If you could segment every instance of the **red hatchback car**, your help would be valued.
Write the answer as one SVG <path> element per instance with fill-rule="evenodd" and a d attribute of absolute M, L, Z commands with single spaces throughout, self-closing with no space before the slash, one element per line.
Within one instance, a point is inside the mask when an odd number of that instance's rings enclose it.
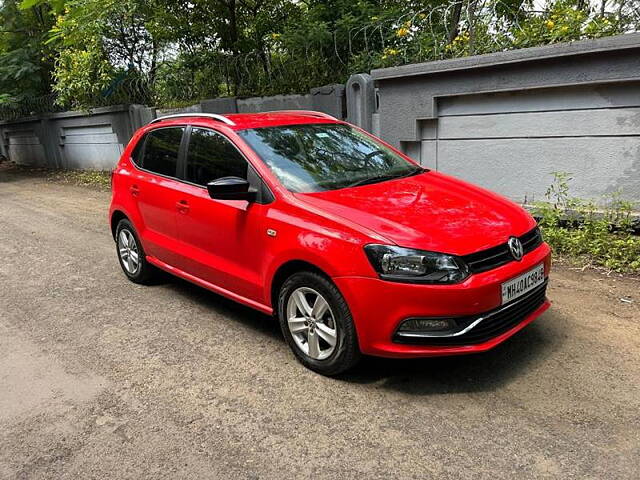
<path fill-rule="evenodd" d="M 417 357 L 485 352 L 525 327 L 550 306 L 545 295 L 550 267 L 550 251 L 533 219 L 523 208 L 496 194 L 454 178 L 423 168 L 389 145 L 358 128 L 319 112 L 290 111 L 253 114 L 188 114 L 158 118 L 135 133 L 113 173 L 110 223 L 122 269 L 129 279 L 140 284 L 149 281 L 158 268 L 278 318 L 286 341 L 303 365 L 328 376 L 352 367 L 362 354 L 390 357 Z"/>

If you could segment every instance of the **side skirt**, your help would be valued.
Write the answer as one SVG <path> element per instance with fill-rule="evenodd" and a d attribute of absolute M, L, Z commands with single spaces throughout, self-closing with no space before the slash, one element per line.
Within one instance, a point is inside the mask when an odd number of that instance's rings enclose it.
<path fill-rule="evenodd" d="M 147 256 L 146 258 L 148 262 L 161 269 L 171 274 L 228 298 L 242 304 L 255 309 L 268 315 L 273 315 L 273 308 L 242 296 L 203 280 L 179 269 L 165 263 L 152 256 Z"/>

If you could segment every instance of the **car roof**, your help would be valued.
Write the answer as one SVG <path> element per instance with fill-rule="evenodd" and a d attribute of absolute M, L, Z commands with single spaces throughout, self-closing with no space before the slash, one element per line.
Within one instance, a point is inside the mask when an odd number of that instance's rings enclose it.
<path fill-rule="evenodd" d="M 341 121 L 327 114 L 321 112 L 298 110 L 300 111 L 292 110 L 288 111 L 279 111 L 255 113 L 223 114 L 225 115 L 201 113 L 189 113 L 169 115 L 157 118 L 150 123 L 160 123 L 169 122 L 173 123 L 177 120 L 188 123 L 195 122 L 209 121 L 218 124 L 222 123 L 229 128 L 236 130 L 297 124 L 328 123 L 342 123 Z"/>

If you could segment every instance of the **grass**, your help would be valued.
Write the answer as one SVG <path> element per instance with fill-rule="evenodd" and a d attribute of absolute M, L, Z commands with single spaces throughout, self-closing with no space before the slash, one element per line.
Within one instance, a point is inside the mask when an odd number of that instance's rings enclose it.
<path fill-rule="evenodd" d="M 612 272 L 640 274 L 640 235 L 638 235 L 638 217 L 634 212 L 635 204 L 621 199 L 619 192 L 603 198 L 597 203 L 582 200 L 570 196 L 569 191 L 570 174 L 563 172 L 554 172 L 554 183 L 548 189 L 546 195 L 548 202 L 536 204 L 534 215 L 539 218 L 539 222 L 544 238 L 550 245 L 555 253 L 574 265 L 589 267 L 603 268 Z"/>
<path fill-rule="evenodd" d="M 46 181 L 82 186 L 102 190 L 110 189 L 110 171 L 92 170 L 70 170 L 35 167 L 17 165 L 11 162 L 4 161 L 0 161 L 0 170 L 10 174 L 27 175 L 33 177 L 42 178 Z"/>
<path fill-rule="evenodd" d="M 110 188 L 110 171 L 78 170 L 47 170 L 47 180 L 70 184 L 89 187 L 95 187 L 107 189 Z"/>

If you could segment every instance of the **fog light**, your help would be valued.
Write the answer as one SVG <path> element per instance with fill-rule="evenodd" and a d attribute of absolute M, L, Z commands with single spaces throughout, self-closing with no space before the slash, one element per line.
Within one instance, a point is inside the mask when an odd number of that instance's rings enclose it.
<path fill-rule="evenodd" d="M 438 318 L 414 318 L 404 321 L 398 330 L 406 332 L 409 331 L 416 332 L 423 331 L 428 332 L 453 330 L 456 326 L 454 319 Z"/>

